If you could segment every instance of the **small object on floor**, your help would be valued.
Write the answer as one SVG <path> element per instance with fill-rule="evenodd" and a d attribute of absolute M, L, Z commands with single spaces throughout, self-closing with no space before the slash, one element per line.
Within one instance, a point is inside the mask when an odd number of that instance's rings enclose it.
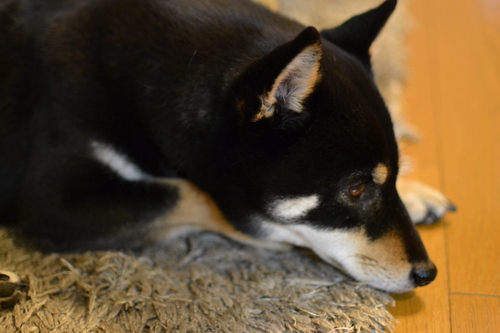
<path fill-rule="evenodd" d="M 17 303 L 18 297 L 21 293 L 21 281 L 19 277 L 15 273 L 7 271 L 0 271 L 0 310 L 11 308 Z"/>

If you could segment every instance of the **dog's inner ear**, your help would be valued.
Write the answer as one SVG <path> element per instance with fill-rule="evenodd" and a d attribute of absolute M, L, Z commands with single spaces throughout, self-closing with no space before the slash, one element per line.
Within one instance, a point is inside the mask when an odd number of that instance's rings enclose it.
<path fill-rule="evenodd" d="M 319 33 L 315 28 L 310 27 L 305 29 L 294 39 L 278 47 L 263 57 L 257 60 L 247 67 L 237 80 L 232 98 L 236 98 L 236 104 L 240 113 L 244 118 L 243 122 L 246 132 L 259 136 L 266 135 L 277 131 L 281 133 L 288 132 L 295 132 L 304 127 L 311 115 L 306 111 L 305 103 L 314 90 L 321 78 L 320 67 L 322 52 L 322 46 Z"/>
<path fill-rule="evenodd" d="M 322 49 L 318 39 L 318 42 L 304 48 L 296 57 L 291 60 L 275 79 L 270 89 L 266 90 L 259 98 L 261 102 L 260 108 L 256 114 L 252 117 L 251 121 L 256 122 L 263 119 L 275 116 L 277 109 L 289 112 L 301 113 L 303 110 L 303 104 L 306 99 L 312 92 L 320 77 L 320 62 Z"/>

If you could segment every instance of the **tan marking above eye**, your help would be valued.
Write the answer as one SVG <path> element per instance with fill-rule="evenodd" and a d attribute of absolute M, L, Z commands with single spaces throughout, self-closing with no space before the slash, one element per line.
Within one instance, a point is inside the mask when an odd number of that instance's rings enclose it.
<path fill-rule="evenodd" d="M 354 198 L 359 198 L 365 189 L 366 187 L 367 186 L 363 183 L 357 185 L 349 187 L 349 195 Z"/>
<path fill-rule="evenodd" d="M 389 171 L 388 167 L 384 164 L 383 163 L 379 163 L 375 168 L 372 173 L 373 180 L 376 184 L 383 185 L 386 181 L 388 177 L 389 173 Z"/>

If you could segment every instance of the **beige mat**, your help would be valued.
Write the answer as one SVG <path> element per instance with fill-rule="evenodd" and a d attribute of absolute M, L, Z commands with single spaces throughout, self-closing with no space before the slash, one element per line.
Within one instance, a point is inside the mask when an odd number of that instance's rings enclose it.
<path fill-rule="evenodd" d="M 353 282 L 314 256 L 299 250 L 276 252 L 243 246 L 209 233 L 201 233 L 178 239 L 168 245 L 158 245 L 136 254 L 126 254 L 118 252 L 104 252 L 67 255 L 46 255 L 15 246 L 4 229 L 0 229 L 0 269 L 15 271 L 30 288 L 20 296 L 20 301 L 13 309 L 0 312 L 0 332 L 9 332 L 391 332 L 393 328 L 392 317 L 387 311 L 385 305 L 393 301 L 387 294 Z"/>

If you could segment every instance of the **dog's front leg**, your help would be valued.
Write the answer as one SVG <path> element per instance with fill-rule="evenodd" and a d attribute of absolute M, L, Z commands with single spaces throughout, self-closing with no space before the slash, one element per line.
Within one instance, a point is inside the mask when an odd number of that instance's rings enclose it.
<path fill-rule="evenodd" d="M 274 250 L 282 250 L 291 248 L 288 245 L 279 243 L 256 239 L 237 230 L 224 216 L 210 196 L 192 183 L 184 179 L 179 178 L 171 179 L 159 178 L 153 180 L 154 183 L 161 184 L 168 187 L 174 188 L 178 191 L 179 197 L 177 204 L 173 208 L 157 218 L 150 226 L 151 234 L 155 237 L 154 241 L 165 241 L 183 232 L 195 229 L 209 231 L 219 233 L 235 241 L 249 245 L 266 248 Z"/>

